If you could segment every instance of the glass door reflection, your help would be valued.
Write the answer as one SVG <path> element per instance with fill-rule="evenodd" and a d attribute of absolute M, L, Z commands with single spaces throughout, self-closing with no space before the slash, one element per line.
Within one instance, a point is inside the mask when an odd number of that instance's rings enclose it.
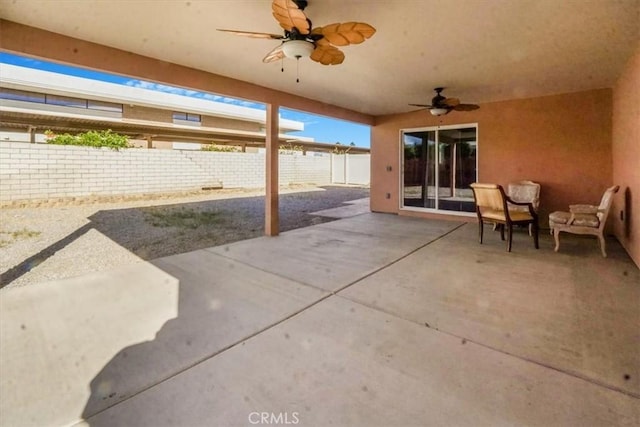
<path fill-rule="evenodd" d="M 403 132 L 403 186 L 402 190 L 403 198 L 403 207 L 423 208 L 442 211 L 467 212 L 474 212 L 474 206 L 473 195 L 470 188 L 470 184 L 476 181 L 477 173 L 476 167 L 477 153 L 477 132 L 476 127 L 462 127 L 460 128 L 431 129 Z"/>

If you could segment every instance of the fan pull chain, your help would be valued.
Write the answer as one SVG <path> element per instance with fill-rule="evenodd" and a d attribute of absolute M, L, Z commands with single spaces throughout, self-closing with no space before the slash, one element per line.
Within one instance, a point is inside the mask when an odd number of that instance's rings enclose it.
<path fill-rule="evenodd" d="M 300 80 L 299 79 L 299 61 L 300 57 L 297 57 L 296 63 L 297 63 L 296 77 L 296 81 L 298 84 Z"/>
<path fill-rule="evenodd" d="M 281 72 L 284 72 L 284 57 L 282 57 L 281 60 Z"/>

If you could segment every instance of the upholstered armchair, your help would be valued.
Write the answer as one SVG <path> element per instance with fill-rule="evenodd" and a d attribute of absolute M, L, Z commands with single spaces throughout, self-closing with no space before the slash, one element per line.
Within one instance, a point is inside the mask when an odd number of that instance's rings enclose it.
<path fill-rule="evenodd" d="M 532 234 L 535 248 L 539 249 L 538 234 L 539 230 L 538 221 L 538 216 L 533 207 L 532 202 L 518 202 L 510 198 L 506 195 L 502 186 L 495 184 L 473 183 L 471 187 L 473 191 L 479 227 L 479 241 L 481 245 L 483 241 L 483 228 L 484 222 L 488 222 L 496 224 L 500 227 L 501 239 L 504 240 L 504 231 L 506 226 L 508 235 L 507 244 L 507 251 L 510 252 L 512 245 L 512 234 L 514 225 L 532 225 Z M 516 210 L 515 207 L 525 207 L 527 211 Z"/>
<path fill-rule="evenodd" d="M 569 212 L 565 212 L 557 211 L 550 214 L 549 219 L 550 232 L 554 235 L 555 245 L 555 251 L 558 252 L 560 246 L 559 237 L 560 232 L 597 236 L 603 257 L 607 257 L 605 246 L 604 229 L 610 210 L 614 195 L 619 190 L 619 186 L 613 186 L 606 190 L 598 206 L 581 204 L 582 205 L 570 205 Z"/>
<path fill-rule="evenodd" d="M 507 194 L 509 198 L 517 202 L 527 202 L 532 204 L 535 211 L 538 212 L 540 196 L 540 184 L 532 181 L 524 180 L 515 182 L 509 183 L 507 189 Z M 528 211 L 528 206 L 509 204 L 509 209 L 517 211 L 526 212 Z M 529 228 L 529 235 L 532 236 L 532 226 L 530 223 Z"/>

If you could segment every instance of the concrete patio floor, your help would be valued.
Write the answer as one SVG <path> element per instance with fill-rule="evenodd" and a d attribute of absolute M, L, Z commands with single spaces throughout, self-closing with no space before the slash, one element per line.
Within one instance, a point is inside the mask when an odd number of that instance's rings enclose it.
<path fill-rule="evenodd" d="M 233 426 L 270 424 L 311 426 L 506 425 L 558 425 L 567 426 L 640 425 L 640 272 L 616 241 L 608 241 L 609 258 L 602 259 L 596 240 L 563 234 L 561 253 L 553 253 L 551 237 L 542 233 L 540 250 L 535 250 L 526 230 L 516 231 L 512 253 L 507 253 L 498 233 L 488 232 L 483 245 L 477 244 L 477 225 L 367 213 L 285 233 L 275 238 L 259 238 L 173 256 L 100 273 L 0 291 L 0 426 L 90 425 L 95 426 Z"/>

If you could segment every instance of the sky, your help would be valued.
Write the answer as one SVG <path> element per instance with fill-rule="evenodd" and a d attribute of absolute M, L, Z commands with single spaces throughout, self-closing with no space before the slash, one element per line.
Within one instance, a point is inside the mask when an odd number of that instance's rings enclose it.
<path fill-rule="evenodd" d="M 195 91 L 142 80 L 133 79 L 126 77 L 48 62 L 6 53 L 0 52 L 0 63 L 8 64 L 103 81 L 181 95 L 210 100 L 212 102 L 225 103 L 263 110 L 267 107 L 263 104 L 250 102 L 219 95 Z M 370 127 L 368 126 L 325 117 L 280 107 L 280 116 L 285 119 L 299 121 L 304 123 L 305 130 L 300 132 L 291 132 L 292 135 L 311 137 L 317 142 L 334 143 L 339 142 L 344 145 L 348 145 L 353 142 L 358 147 L 370 147 Z"/>

